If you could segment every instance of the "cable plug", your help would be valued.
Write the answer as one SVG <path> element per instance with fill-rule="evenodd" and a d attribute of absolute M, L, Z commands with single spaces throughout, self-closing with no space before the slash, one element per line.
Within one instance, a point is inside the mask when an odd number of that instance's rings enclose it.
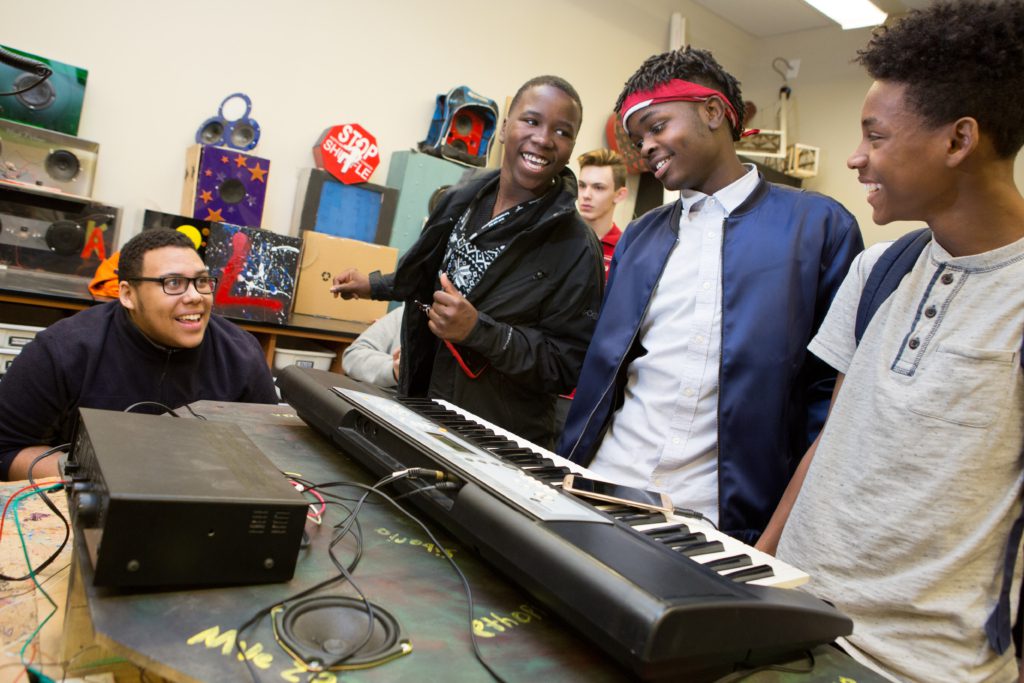
<path fill-rule="evenodd" d="M 405 478 L 416 479 L 428 479 L 437 482 L 447 482 L 452 480 L 451 476 L 444 471 L 417 467 L 394 473 L 392 476 L 404 475 Z"/>

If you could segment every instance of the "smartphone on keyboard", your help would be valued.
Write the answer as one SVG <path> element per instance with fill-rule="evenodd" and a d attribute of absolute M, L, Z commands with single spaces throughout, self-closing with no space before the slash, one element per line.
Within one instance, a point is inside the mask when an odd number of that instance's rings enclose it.
<path fill-rule="evenodd" d="M 657 512 L 671 513 L 673 506 L 671 500 L 667 494 L 584 477 L 575 474 L 565 475 L 563 483 L 563 490 L 578 496 L 598 501 L 630 506 Z"/>

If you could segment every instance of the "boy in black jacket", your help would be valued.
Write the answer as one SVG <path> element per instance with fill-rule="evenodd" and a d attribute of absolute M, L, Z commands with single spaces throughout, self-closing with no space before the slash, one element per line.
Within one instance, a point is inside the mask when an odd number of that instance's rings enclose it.
<path fill-rule="evenodd" d="M 518 90 L 499 134 L 505 150 L 500 171 L 485 174 L 449 192 L 430 216 L 423 234 L 401 261 L 395 274 L 384 275 L 347 270 L 336 276 L 331 290 L 344 298 L 405 299 L 399 394 L 444 398 L 539 445 L 551 447 L 555 437 L 555 398 L 573 387 L 597 316 L 602 288 L 601 251 L 595 236 L 575 210 L 576 178 L 565 167 L 571 155 L 583 112 L 579 97 L 570 84 L 553 75 L 530 79 Z"/>

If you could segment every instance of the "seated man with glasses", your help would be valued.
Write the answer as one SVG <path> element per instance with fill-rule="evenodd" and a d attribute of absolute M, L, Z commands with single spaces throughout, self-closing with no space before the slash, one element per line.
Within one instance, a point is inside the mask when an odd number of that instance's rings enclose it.
<path fill-rule="evenodd" d="M 128 241 L 121 251 L 118 269 L 119 300 L 89 308 L 50 326 L 25 346 L 0 383 L 0 481 L 25 479 L 34 460 L 49 449 L 70 441 L 80 407 L 159 413 L 202 399 L 240 402 L 277 403 L 276 393 L 263 351 L 254 336 L 210 312 L 217 278 L 211 277 L 188 237 L 174 230 L 147 230 Z M 58 475 L 57 452 L 35 463 L 30 473 L 36 478 Z"/>

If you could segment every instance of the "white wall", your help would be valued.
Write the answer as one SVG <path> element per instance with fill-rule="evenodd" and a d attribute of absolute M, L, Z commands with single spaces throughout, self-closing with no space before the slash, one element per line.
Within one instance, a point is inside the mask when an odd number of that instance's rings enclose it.
<path fill-rule="evenodd" d="M 758 116 L 752 123 L 753 127 L 775 128 L 775 115 L 778 109 L 778 90 L 784 81 L 770 68 L 774 57 L 801 58 L 800 74 L 789 83 L 793 91 L 789 113 L 789 142 L 800 142 L 821 148 L 818 177 L 805 181 L 804 187 L 836 198 L 857 217 L 867 244 L 893 239 L 922 224 L 907 222 L 895 222 L 885 226 L 876 226 L 871 218 L 871 209 L 866 200 L 866 193 L 857 181 L 855 172 L 846 168 L 846 160 L 860 142 L 860 116 L 863 99 L 872 81 L 861 66 L 853 62 L 857 51 L 866 45 L 870 37 L 870 29 L 843 31 L 837 28 L 825 28 L 793 33 L 757 42 L 752 61 L 746 69 L 747 78 L 742 85 L 745 99 L 753 100 L 759 107 Z M 1014 170 L 1019 188 L 1024 181 L 1024 156 L 1019 156 Z"/>
<path fill-rule="evenodd" d="M 754 125 L 772 129 L 781 79 L 770 67 L 773 57 L 801 58 L 800 75 L 791 83 L 790 140 L 821 147 L 820 174 L 804 186 L 835 197 L 856 215 L 869 243 L 892 238 L 913 226 L 905 223 L 875 227 L 862 189 L 844 162 L 858 141 L 860 104 L 871 80 L 851 59 L 869 38 L 869 30 L 815 29 L 759 41 L 688 0 L 519 0 L 515 3 L 400 0 L 304 0 L 288 3 L 254 0 L 131 2 L 127 0 L 5 0 L 0 43 L 87 68 L 90 72 L 79 135 L 102 145 L 94 197 L 124 208 L 121 243 L 139 230 L 144 208 L 179 213 L 186 147 L 193 143 L 195 131 L 229 93 L 243 91 L 253 99 L 253 116 L 262 126 L 262 139 L 254 153 L 272 162 L 263 227 L 289 233 L 298 171 L 313 165 L 311 149 L 324 127 L 358 121 L 377 136 L 383 156 L 372 182 L 384 183 L 391 153 L 415 146 L 425 135 L 437 94 L 464 83 L 502 103 L 525 79 L 553 72 L 573 82 L 584 102 L 584 121 L 574 155 L 605 144 L 604 125 L 623 83 L 647 56 L 667 49 L 669 18 L 674 11 L 686 17 L 686 41 L 713 51 L 721 63 L 741 80 L 745 96 L 760 108 Z M 631 199 L 616 212 L 617 221 L 624 226 L 633 208 Z M 1023 158 L 1017 164 L 1018 186 L 1024 175 Z"/>
<path fill-rule="evenodd" d="M 253 115 L 263 130 L 255 154 L 272 160 L 263 227 L 289 233 L 298 170 L 313 166 L 311 148 L 325 127 L 357 121 L 378 137 L 382 163 L 370 181 L 383 184 L 392 152 L 412 147 L 425 136 L 437 94 L 464 83 L 501 103 L 528 78 L 548 72 L 563 76 L 576 86 L 584 102 L 584 121 L 575 153 L 604 145 L 604 124 L 623 83 L 644 59 L 667 48 L 670 13 L 682 11 L 693 43 L 711 47 L 736 64 L 747 64 L 751 47 L 747 35 L 687 0 L 518 0 L 514 3 L 399 0 L 360 2 L 349 0 L 246 0 L 152 2 L 120 0 L 4 0 L 0 43 L 86 68 L 89 74 L 79 136 L 101 144 L 94 198 L 124 208 L 120 242 L 139 231 L 144 208 L 179 213 L 185 153 L 202 121 L 214 114 L 224 96 L 240 90 L 253 98 Z"/>

